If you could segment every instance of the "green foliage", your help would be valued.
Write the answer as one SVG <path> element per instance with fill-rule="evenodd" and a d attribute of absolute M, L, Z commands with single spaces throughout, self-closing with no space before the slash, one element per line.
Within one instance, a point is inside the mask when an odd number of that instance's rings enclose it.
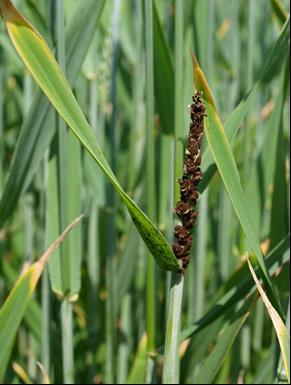
<path fill-rule="evenodd" d="M 16 384 L 30 377 L 37 384 L 46 376 L 53 383 L 64 383 L 70 379 L 77 383 L 157 383 L 178 381 L 182 383 L 246 383 L 287 382 L 286 356 L 278 357 L 278 341 L 270 318 L 260 299 L 246 260 L 248 255 L 257 274 L 264 279 L 267 296 L 288 327 L 290 237 L 289 114 L 289 3 L 285 0 L 215 0 L 85 0 L 64 0 L 64 16 L 53 0 L 12 1 L 41 35 L 43 39 L 17 14 L 17 21 L 5 9 L 10 1 L 0 0 L 1 14 L 6 18 L 8 31 L 0 24 L 0 379 Z M 193 76 L 190 49 L 200 64 L 200 80 L 207 111 L 202 156 L 203 179 L 200 185 L 199 229 L 195 230 L 190 264 L 183 278 L 171 279 L 166 270 L 178 270 L 178 264 L 170 246 L 176 221 L 173 215 L 184 150 L 190 120 L 187 108 L 193 93 Z M 51 258 L 49 273 L 33 291 L 29 283 L 34 266 L 18 279 L 26 263 L 36 260 L 80 210 L 86 217 L 75 239 L 63 245 Z M 213 107 L 203 80 L 205 75 L 217 108 Z M 64 77 L 50 52 L 54 53 L 64 73 Z M 43 365 L 44 374 L 38 369 L 37 361 Z M 61 131 L 67 135 L 62 142 Z"/>

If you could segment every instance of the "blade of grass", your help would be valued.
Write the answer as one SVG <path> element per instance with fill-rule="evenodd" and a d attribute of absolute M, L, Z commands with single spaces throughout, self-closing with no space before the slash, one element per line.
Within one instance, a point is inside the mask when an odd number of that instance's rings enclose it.
<path fill-rule="evenodd" d="M 256 17 L 255 13 L 256 11 L 255 3 L 251 0 L 248 0 L 248 33 L 246 59 L 246 69 L 245 94 L 250 89 L 253 82 L 253 57 L 255 29 L 254 30 Z M 247 114 L 244 121 L 243 138 L 243 154 L 241 175 L 242 185 L 245 190 L 249 176 L 252 158 L 249 153 L 251 136 L 250 132 L 251 128 L 249 121 L 249 114 Z"/>
<path fill-rule="evenodd" d="M 40 328 L 41 330 L 41 309 L 39 305 L 34 298 L 32 299 L 29 304 L 23 318 L 26 325 L 29 329 L 34 335 L 37 341 L 40 341 L 41 337 Z M 8 289 L 12 290 L 13 287 L 18 278 L 18 274 L 16 270 L 9 264 L 3 264 L 2 274 L 6 281 Z"/>
<path fill-rule="evenodd" d="M 286 21 L 288 14 L 285 10 L 280 0 L 269 0 L 272 10 L 272 14 L 273 14 L 276 20 L 280 27 L 282 27 Z"/>
<path fill-rule="evenodd" d="M 31 384 L 32 382 L 32 381 L 29 375 L 18 363 L 14 362 L 13 362 L 12 366 L 13 370 L 18 376 L 23 383 L 24 381 L 24 384 Z"/>
<path fill-rule="evenodd" d="M 88 324 L 89 334 L 94 336 L 90 339 L 89 347 L 92 355 L 94 355 L 99 344 L 97 335 L 92 335 L 98 324 L 98 318 L 99 314 L 96 310 L 100 305 L 98 294 L 99 287 L 101 279 L 101 258 L 100 247 L 101 243 L 99 231 L 99 227 L 102 223 L 100 213 L 100 199 L 102 202 L 105 191 L 103 177 L 100 171 L 96 173 L 95 165 L 89 154 L 84 154 L 84 171 L 88 194 L 90 198 L 88 224 L 88 250 L 87 263 L 89 291 L 88 296 Z M 97 133 L 97 129 L 100 133 L 104 131 L 99 121 L 99 110 L 97 107 L 99 103 L 99 91 L 97 87 L 97 81 L 98 55 L 97 51 L 99 36 L 95 34 L 87 56 L 87 61 L 84 65 L 87 71 L 87 77 L 89 85 L 89 121 L 94 132 Z M 94 359 L 88 371 L 89 381 L 91 382 L 94 375 L 97 369 L 95 360 Z M 92 164 L 94 172 L 91 176 L 87 170 Z M 100 145 L 103 146 L 103 140 Z"/>
<path fill-rule="evenodd" d="M 225 190 L 221 187 L 219 199 L 220 201 L 219 207 L 219 211 L 220 225 L 218 229 L 218 239 L 217 252 L 219 260 L 219 270 L 220 281 L 223 282 L 229 277 L 230 269 L 230 262 L 231 252 L 230 254 L 231 246 L 230 248 L 231 240 L 231 225 L 230 227 L 231 219 L 231 204 Z"/>
<path fill-rule="evenodd" d="M 9 0 L 4 0 L 0 3 L 1 7 L 1 13 L 4 19 L 11 38 L 18 52 L 34 77 L 54 106 L 67 123 L 72 129 L 74 133 L 102 170 L 117 191 L 127 208 L 144 241 L 157 262 L 163 269 L 176 271 L 179 267 L 176 259 L 170 246 L 160 232 L 133 201 L 123 190 L 109 166 L 101 151 L 97 140 L 78 104 L 67 82 L 48 47 L 42 38 L 13 6 Z"/>
<path fill-rule="evenodd" d="M 54 285 L 62 284 L 57 288 L 63 297 L 60 312 L 62 336 L 62 351 L 63 379 L 64 383 L 74 383 L 74 358 L 73 335 L 73 313 L 70 301 L 77 300 L 80 288 L 80 265 L 81 261 L 80 238 L 80 228 L 73 231 L 63 242 L 60 249 L 60 255 L 61 259 L 60 263 L 56 265 L 57 268 L 61 267 L 61 282 Z M 81 210 L 81 201 L 80 203 L 81 187 L 80 153 L 79 144 L 67 129 L 65 124 L 61 117 L 56 116 L 56 121 L 58 145 L 56 181 L 58 205 L 59 210 L 57 218 L 62 231 L 68 222 Z M 63 72 L 66 73 L 65 63 L 66 51 L 65 47 L 64 14 L 64 1 L 51 2 L 51 26 L 56 49 L 56 56 Z M 50 271 L 54 269 L 54 265 L 50 264 Z"/>
<path fill-rule="evenodd" d="M 187 384 L 192 382 L 193 377 L 198 371 L 202 361 L 206 357 L 209 350 L 209 346 L 217 341 L 217 337 L 220 331 L 225 323 L 225 319 L 222 317 L 215 322 L 199 332 L 187 341 L 188 346 L 182 361 L 181 372 L 181 384 Z"/>
<path fill-rule="evenodd" d="M 260 82 L 264 84 L 269 82 L 279 71 L 279 70 L 284 63 L 282 60 L 283 57 L 287 57 L 287 48 L 289 45 L 289 40 L 288 35 L 289 37 L 290 23 L 290 14 L 284 24 L 281 30 L 277 40 L 273 46 L 267 58 L 260 78 Z"/>
<path fill-rule="evenodd" d="M 154 74 L 155 84 L 154 84 L 157 108 L 161 121 L 161 128 L 164 133 L 168 135 L 172 135 L 174 131 L 174 125 L 173 127 L 174 117 L 174 71 L 173 64 L 168 44 L 165 38 L 159 18 L 155 1 L 153 1 L 153 30 L 154 64 Z"/>
<path fill-rule="evenodd" d="M 135 37 L 136 60 L 134 68 L 133 79 L 133 122 L 132 124 L 134 128 L 131 132 L 128 159 L 128 164 L 135 165 L 134 172 L 129 173 L 128 188 L 128 192 L 133 192 L 136 185 L 137 173 L 139 162 L 139 157 L 136 150 L 138 143 L 138 134 L 144 123 L 143 113 L 144 103 L 145 75 L 144 44 L 144 39 L 142 26 L 144 25 L 143 14 L 143 2 L 135 2 L 135 19 L 134 23 Z"/>
<path fill-rule="evenodd" d="M 41 383 L 46 384 L 51 384 L 50 378 L 49 377 L 47 373 L 47 372 L 42 364 L 38 362 L 37 364 L 39 368 L 42 375 L 43 382 Z"/>
<path fill-rule="evenodd" d="M 48 30 L 47 28 L 47 24 L 43 14 L 41 11 L 40 7 L 37 7 L 37 4 L 34 3 L 33 0 L 25 0 L 25 9 L 31 19 L 43 36 L 46 36 Z"/>
<path fill-rule="evenodd" d="M 273 135 L 273 140 L 276 145 L 276 150 L 274 164 L 273 192 L 272 197 L 271 221 L 270 230 L 271 247 L 278 243 L 279 239 L 289 231 L 288 204 L 287 179 L 286 165 L 287 155 L 284 134 L 284 129 L 283 116 L 286 97 L 288 93 L 288 88 L 290 77 L 290 53 L 289 51 L 288 59 L 286 63 L 285 71 L 282 84 L 282 91 L 278 98 L 278 122 L 277 126 L 275 141 Z"/>
<path fill-rule="evenodd" d="M 154 61 L 153 38 L 153 0 L 145 0 L 145 50 L 146 72 L 146 124 L 147 128 L 146 149 L 146 184 L 147 206 L 147 213 L 150 218 L 156 221 L 156 209 L 155 204 L 156 194 L 155 171 L 155 149 L 154 126 Z M 146 382 L 151 383 L 152 381 L 154 366 L 153 354 L 155 353 L 155 340 L 156 318 L 155 310 L 156 304 L 155 291 L 155 265 L 152 258 L 148 256 L 147 261 L 146 294 L 147 292 L 146 307 L 146 319 L 148 361 L 147 366 Z"/>
<path fill-rule="evenodd" d="M 81 193 L 81 177 L 80 148 L 79 144 L 70 132 L 68 132 L 65 124 L 61 118 L 56 116 L 56 122 L 58 139 L 57 178 L 57 191 L 59 203 L 59 222 L 62 231 L 81 210 L 81 203 L 80 199 Z M 57 290 L 62 296 L 66 296 L 71 300 L 76 300 L 80 289 L 81 240 L 80 227 L 73 230 L 65 240 L 60 248 L 61 254 L 61 282 L 53 283 L 53 286 L 57 286 Z M 66 57 L 64 21 L 64 7 L 63 0 L 51 3 L 51 10 L 52 28 L 56 49 L 56 55 L 59 63 L 63 71 L 66 72 Z M 50 272 L 55 267 L 50 263 Z"/>
<path fill-rule="evenodd" d="M 248 265 L 259 292 L 265 305 L 271 319 L 277 335 L 279 342 L 282 355 L 282 358 L 286 372 L 287 377 L 290 384 L 290 337 L 286 328 L 280 316 L 276 310 L 272 305 L 261 285 L 257 277 L 249 258 L 248 259 Z"/>
<path fill-rule="evenodd" d="M 222 287 L 218 297 L 214 300 L 213 305 L 205 315 L 192 326 L 183 331 L 181 337 L 181 341 L 189 338 L 203 328 L 213 322 L 218 318 L 223 315 L 225 311 L 242 299 L 248 294 L 251 294 L 255 289 L 254 284 L 248 274 L 246 263 L 244 263 L 241 268 L 234 272 Z M 282 266 L 289 261 L 289 256 L 288 254 L 290 238 L 288 235 L 273 249 L 268 254 L 266 257 L 266 262 L 270 275 L 274 274 L 279 267 Z"/>
<path fill-rule="evenodd" d="M 213 383 L 214 378 L 232 346 L 238 334 L 248 317 L 255 302 L 256 302 L 256 298 L 251 297 L 246 303 L 237 310 L 231 319 L 229 323 L 225 328 L 222 335 L 220 335 L 217 343 L 211 353 L 204 362 L 198 373 L 194 376 L 193 383 L 196 384 L 209 384 Z"/>
<path fill-rule="evenodd" d="M 184 278 L 181 275 L 173 273 L 172 274 L 171 286 L 169 296 L 167 318 L 167 328 L 164 352 L 163 380 L 163 384 L 178 384 L 180 375 L 179 351 L 180 339 L 181 318 L 182 299 Z"/>
<path fill-rule="evenodd" d="M 116 269 L 117 273 L 116 281 L 116 302 L 115 300 L 116 307 L 116 311 L 119 311 L 122 301 L 122 299 L 130 289 L 132 282 L 137 266 L 136 251 L 138 247 L 138 240 L 139 242 L 138 234 L 135 228 L 133 223 L 131 223 L 126 232 L 128 235 L 126 243 L 123 250 L 121 252 L 120 260 L 118 264 Z"/>
<path fill-rule="evenodd" d="M 44 273 L 43 272 L 41 295 L 41 360 L 44 368 L 48 374 L 50 371 L 50 365 L 51 361 L 50 357 L 51 353 L 50 332 L 51 309 L 50 304 L 50 294 L 49 279 L 48 270 L 46 266 Z"/>
<path fill-rule="evenodd" d="M 105 377 L 105 383 L 110 384 L 115 382 L 116 370 L 115 372 L 116 362 L 115 358 L 117 353 L 115 349 L 116 344 L 115 319 L 116 315 L 115 302 L 115 270 L 114 255 L 116 252 L 117 237 L 116 222 L 116 205 L 113 186 L 107 182 L 106 187 L 106 207 L 108 211 L 106 218 L 107 225 L 106 226 L 107 237 L 106 248 L 106 290 L 108 295 L 106 301 L 106 314 L 105 318 L 106 346 Z M 112 63 L 111 68 L 110 99 L 112 110 L 109 132 L 110 149 L 109 152 L 111 169 L 116 173 L 116 143 L 117 139 L 116 126 L 116 86 L 117 68 L 119 56 L 119 42 L 120 4 L 120 0 L 114 0 L 113 4 L 112 21 Z"/>
<path fill-rule="evenodd" d="M 75 375 L 74 374 L 75 370 L 74 359 L 73 331 L 73 314 L 72 305 L 67 299 L 63 299 L 61 303 L 60 316 L 61 320 L 62 340 L 62 354 L 63 376 L 63 380 L 64 384 L 73 384 Z"/>
<path fill-rule="evenodd" d="M 194 307 L 195 314 L 195 320 L 201 317 L 203 313 L 205 304 L 205 271 L 207 256 L 207 245 L 209 229 L 208 225 L 209 211 L 209 192 L 207 189 L 200 197 L 198 204 L 199 219 L 197 223 L 196 233 L 194 246 L 195 275 L 195 281 L 192 290 L 194 286 L 195 297 L 194 306 L 191 303 L 191 307 Z M 203 17 L 197 20 L 199 33 L 199 40 L 201 43 L 201 47 L 207 47 L 207 49 L 200 51 L 206 72 L 212 79 L 213 75 L 213 52 L 212 47 L 215 11 L 214 3 L 210 1 L 202 1 L 196 5 L 199 7 L 195 10 L 196 16 L 203 15 Z"/>
<path fill-rule="evenodd" d="M 205 121 L 205 132 L 209 146 L 216 163 L 224 184 L 234 208 L 239 221 L 246 236 L 248 242 L 255 254 L 263 276 L 271 296 L 272 300 L 279 312 L 281 307 L 276 295 L 270 278 L 266 269 L 259 242 L 256 237 L 248 211 L 248 207 L 245 195 L 241 185 L 240 178 L 236 165 L 235 160 L 222 124 L 217 112 L 211 92 L 206 79 L 195 57 L 193 55 L 193 68 L 195 85 L 197 89 L 203 91 L 203 95 L 205 103 L 207 114 Z"/>
<path fill-rule="evenodd" d="M 50 143 L 54 135 L 51 110 L 49 108 L 49 102 L 39 89 L 36 93 L 29 112 L 22 125 L 7 178 L 1 198 L 0 203 L 0 229 L 16 208 L 20 196 L 26 190 L 32 179 L 38 166 L 43 158 L 44 151 Z M 85 4 L 81 0 L 76 6 L 72 17 L 69 21 L 66 30 L 66 64 L 68 80 L 74 86 L 77 76 L 91 40 L 91 37 L 95 30 L 104 6 L 106 0 L 87 0 Z"/>
<path fill-rule="evenodd" d="M 130 354 L 130 338 L 132 330 L 131 317 L 131 296 L 128 292 L 124 297 L 122 301 L 121 310 L 121 328 L 120 333 L 122 336 L 122 340 L 119 346 L 118 359 L 117 382 L 119 384 L 125 384 L 128 376 L 128 365 Z"/>
<path fill-rule="evenodd" d="M 7 353 L 11 347 L 16 333 L 36 286 L 46 264 L 50 256 L 64 239 L 64 238 L 71 229 L 80 222 L 83 216 L 79 217 L 67 227 L 57 240 L 50 246 L 37 262 L 36 262 L 22 274 L 4 304 L 0 310 L 0 373 L 4 375 L 5 369 L 4 365 L 7 364 Z M 4 378 L 0 378 L 1 383 Z"/>
<path fill-rule="evenodd" d="M 282 361 L 283 361 L 282 356 L 282 352 L 278 363 L 277 372 L 277 377 L 278 383 L 288 383 L 288 380 L 286 370 Z M 289 300 L 287 312 L 286 323 L 286 329 L 288 333 L 289 337 L 290 335 L 290 297 L 289 295 Z M 289 363 L 290 361 L 290 351 L 289 353 L 289 357 L 286 358 L 289 359 Z M 289 382 L 290 384 L 290 379 Z"/>
<path fill-rule="evenodd" d="M 195 261 L 195 279 L 194 284 L 195 298 L 194 303 L 190 306 L 194 306 L 195 312 L 195 320 L 199 319 L 202 315 L 204 311 L 205 301 L 205 273 L 207 253 L 207 236 L 208 222 L 207 224 L 208 216 L 208 190 L 206 190 L 199 200 L 198 211 L 199 209 L 199 220 L 197 224 L 196 235 L 197 240 L 195 246 L 195 258 L 193 262 Z"/>
<path fill-rule="evenodd" d="M 24 230 L 25 234 L 25 259 L 32 261 L 33 251 L 35 247 L 34 240 L 34 226 L 33 228 L 35 212 L 34 203 L 34 198 L 32 193 L 28 191 L 22 200 L 24 215 L 24 220 L 26 225 Z M 24 105 L 23 107 L 24 117 L 28 111 L 31 104 L 33 87 L 33 82 L 30 75 L 27 71 L 24 76 L 24 88 L 23 92 L 24 94 L 23 101 Z M 37 351 L 36 342 L 32 334 L 28 335 L 29 344 L 29 348 L 33 354 L 30 354 L 28 362 L 28 374 L 30 378 L 35 378 L 36 373 L 37 369 L 36 362 L 36 357 Z"/>
<path fill-rule="evenodd" d="M 45 164 L 45 171 L 47 175 L 46 188 L 46 205 L 45 228 L 45 244 L 48 245 L 56 236 L 60 231 L 59 213 L 60 213 L 58 194 L 58 176 L 57 147 L 57 139 L 56 136 L 51 144 L 49 157 L 47 157 L 47 164 Z M 48 267 L 51 286 L 54 293 L 61 298 L 63 296 L 62 285 L 61 251 L 58 249 L 49 260 Z M 52 120 L 56 123 L 56 118 Z"/>
<path fill-rule="evenodd" d="M 7 36 L 1 34 L 0 37 L 1 57 L 2 67 L 4 64 L 8 57 L 9 59 L 9 64 L 13 67 L 14 67 L 16 71 L 20 71 L 23 70 L 23 64 L 21 60 L 14 50 L 10 40 Z M 6 54 L 3 53 L 6 52 Z"/>
<path fill-rule="evenodd" d="M 256 305 L 255 313 L 254 328 L 254 335 L 252 341 L 253 346 L 254 350 L 258 351 L 259 352 L 262 347 L 262 342 L 264 327 L 264 306 L 263 304 L 260 300 Z"/>
<path fill-rule="evenodd" d="M 129 384 L 136 384 L 140 383 L 141 384 L 145 383 L 146 374 L 147 356 L 147 338 L 145 334 L 141 339 L 135 356 L 134 361 L 132 366 L 126 383 Z"/>
<path fill-rule="evenodd" d="M 183 293 L 184 279 L 183 275 L 172 272 L 171 277 L 171 284 L 169 293 L 167 317 L 166 335 L 164 351 L 163 384 L 174 384 L 179 383 L 180 375 L 179 348 L 180 337 L 181 319 L 182 297 Z M 175 121 L 174 134 L 175 138 L 174 151 L 174 203 L 178 202 L 180 195 L 179 187 L 177 181 L 180 177 L 182 173 L 183 155 L 184 150 L 182 141 L 184 121 L 183 116 L 183 56 L 184 44 L 183 39 L 184 35 L 183 24 L 183 1 L 176 0 L 175 5 L 175 95 Z"/>
<path fill-rule="evenodd" d="M 255 96 L 260 86 L 272 78 L 273 74 L 277 74 L 284 61 L 273 60 L 277 57 L 282 58 L 287 49 L 289 44 L 288 40 L 289 32 L 290 19 L 288 18 L 266 59 L 262 69 L 260 79 L 252 88 L 246 96 L 229 116 L 224 124 L 226 136 L 232 145 L 242 122 L 249 109 L 252 105 Z M 213 163 L 213 157 L 208 146 L 203 153 L 202 158 L 202 169 L 204 172 L 204 176 L 199 186 L 199 191 L 202 193 L 209 183 L 217 169 L 216 165 Z"/>
<path fill-rule="evenodd" d="M 253 84 L 253 59 L 254 55 L 253 55 L 256 32 L 255 28 L 256 14 L 257 8 L 253 0 L 248 0 L 247 9 L 247 30 L 248 30 L 246 42 L 246 59 L 244 64 L 245 72 L 243 89 L 243 93 L 246 94 Z M 241 182 L 243 190 L 246 191 L 248 184 L 251 171 L 253 157 L 251 153 L 252 127 L 250 123 L 250 116 L 254 108 L 253 105 L 246 115 L 243 123 L 242 138 L 242 157 L 241 161 L 242 163 L 240 175 L 241 177 Z M 251 328 L 248 322 L 243 327 L 240 336 L 240 347 L 241 365 L 244 370 L 248 370 L 250 366 L 251 346 Z M 244 230 L 240 227 L 239 236 L 239 248 L 242 253 L 247 248 L 246 239 Z M 251 216 L 254 233 L 257 235 L 254 218 L 259 218 L 259 214 L 253 210 L 254 215 Z"/>
<path fill-rule="evenodd" d="M 276 347 L 274 342 L 273 342 L 268 352 L 263 358 L 261 361 L 259 366 L 255 373 L 253 383 L 256 384 L 261 384 L 272 383 L 274 382 L 275 364 L 275 360 L 274 358 L 276 354 Z"/>
<path fill-rule="evenodd" d="M 4 151 L 3 144 L 4 142 L 2 138 L 3 138 L 3 128 L 4 118 L 3 114 L 4 98 L 3 99 L 4 93 L 4 72 L 2 67 L 3 65 L 1 59 L 0 66 L 0 195 L 2 194 L 3 178 L 3 157 Z M 2 49 L 0 49 L 0 54 L 2 57 Z"/>

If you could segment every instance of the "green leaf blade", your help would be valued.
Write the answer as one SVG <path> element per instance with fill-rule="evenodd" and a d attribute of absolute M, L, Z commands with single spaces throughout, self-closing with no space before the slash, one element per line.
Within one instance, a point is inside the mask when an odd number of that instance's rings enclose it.
<path fill-rule="evenodd" d="M 20 197 L 22 193 L 26 190 L 32 179 L 43 157 L 43 153 L 49 145 L 54 135 L 53 112 L 48 100 L 40 89 L 36 93 L 28 114 L 24 119 L 13 156 L 0 202 L 0 229 L 14 211 Z M 81 0 L 76 6 L 66 28 L 66 69 L 69 82 L 74 86 L 76 81 L 77 76 L 91 40 L 92 35 L 96 29 L 101 14 L 106 0 L 88 0 L 85 5 Z M 17 54 L 15 52 L 16 57 L 20 60 Z"/>
<path fill-rule="evenodd" d="M 205 131 L 208 143 L 212 154 L 234 209 L 251 248 L 257 257 L 258 263 L 265 279 L 269 287 L 273 292 L 272 286 L 265 264 L 259 242 L 254 231 L 248 210 L 248 207 L 245 195 L 241 185 L 240 178 L 232 151 L 217 113 L 209 102 L 205 100 L 205 102 L 207 113 L 207 117 L 205 120 Z"/>
<path fill-rule="evenodd" d="M 28 305 L 34 288 L 32 283 L 35 272 L 35 268 L 31 267 L 18 282 L 11 293 L 7 300 L 2 307 L 0 311 L 0 373 L 4 375 L 6 366 L 8 362 L 7 354 L 11 351 L 11 346 L 18 328 L 20 324 L 25 311 Z M 3 378 L 0 378 L 0 382 L 2 382 Z"/>
<path fill-rule="evenodd" d="M 169 244 L 158 229 L 146 216 L 125 192 L 121 187 L 102 153 L 98 142 L 71 90 L 69 85 L 46 43 L 27 21 L 22 17 L 8 0 L 4 6 L 1 2 L 1 11 L 5 21 L 10 37 L 13 42 L 16 49 L 29 70 L 50 101 L 72 130 L 78 139 L 90 154 L 102 170 L 122 199 L 147 246 L 161 268 L 168 270 L 179 270 L 179 265 L 175 256 Z"/>
<path fill-rule="evenodd" d="M 226 357 L 243 325 L 247 319 L 250 313 L 250 310 L 255 302 L 251 297 L 233 316 L 228 324 L 225 328 L 216 345 L 211 353 L 206 359 L 193 381 L 194 384 L 209 384 L 213 383 L 214 378 Z"/>

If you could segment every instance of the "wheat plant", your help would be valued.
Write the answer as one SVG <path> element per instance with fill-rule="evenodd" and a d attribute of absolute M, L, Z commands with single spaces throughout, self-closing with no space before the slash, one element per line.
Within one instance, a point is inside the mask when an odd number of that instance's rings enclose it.
<path fill-rule="evenodd" d="M 0 0 L 1 23 L 0 28 L 0 383 L 188 384 L 229 383 L 290 383 L 290 284 L 289 279 L 290 251 L 289 82 L 289 37 L 290 21 L 288 0 Z"/>

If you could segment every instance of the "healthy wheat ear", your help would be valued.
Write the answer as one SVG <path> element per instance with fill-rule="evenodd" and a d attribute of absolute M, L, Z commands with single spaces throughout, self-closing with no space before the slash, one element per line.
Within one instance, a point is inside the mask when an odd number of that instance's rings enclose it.
<path fill-rule="evenodd" d="M 192 99 L 193 101 L 190 107 L 191 120 L 187 145 L 185 153 L 183 177 L 177 181 L 180 185 L 180 200 L 176 203 L 175 212 L 182 224 L 175 227 L 174 234 L 176 240 L 173 245 L 173 251 L 179 261 L 180 267 L 180 272 L 183 274 L 189 263 L 190 259 L 190 251 L 193 238 L 191 234 L 198 212 L 194 210 L 198 197 L 198 191 L 197 187 L 202 178 L 202 172 L 200 168 L 201 160 L 201 144 L 204 126 L 205 107 L 202 101 L 200 92 L 196 92 Z"/>

